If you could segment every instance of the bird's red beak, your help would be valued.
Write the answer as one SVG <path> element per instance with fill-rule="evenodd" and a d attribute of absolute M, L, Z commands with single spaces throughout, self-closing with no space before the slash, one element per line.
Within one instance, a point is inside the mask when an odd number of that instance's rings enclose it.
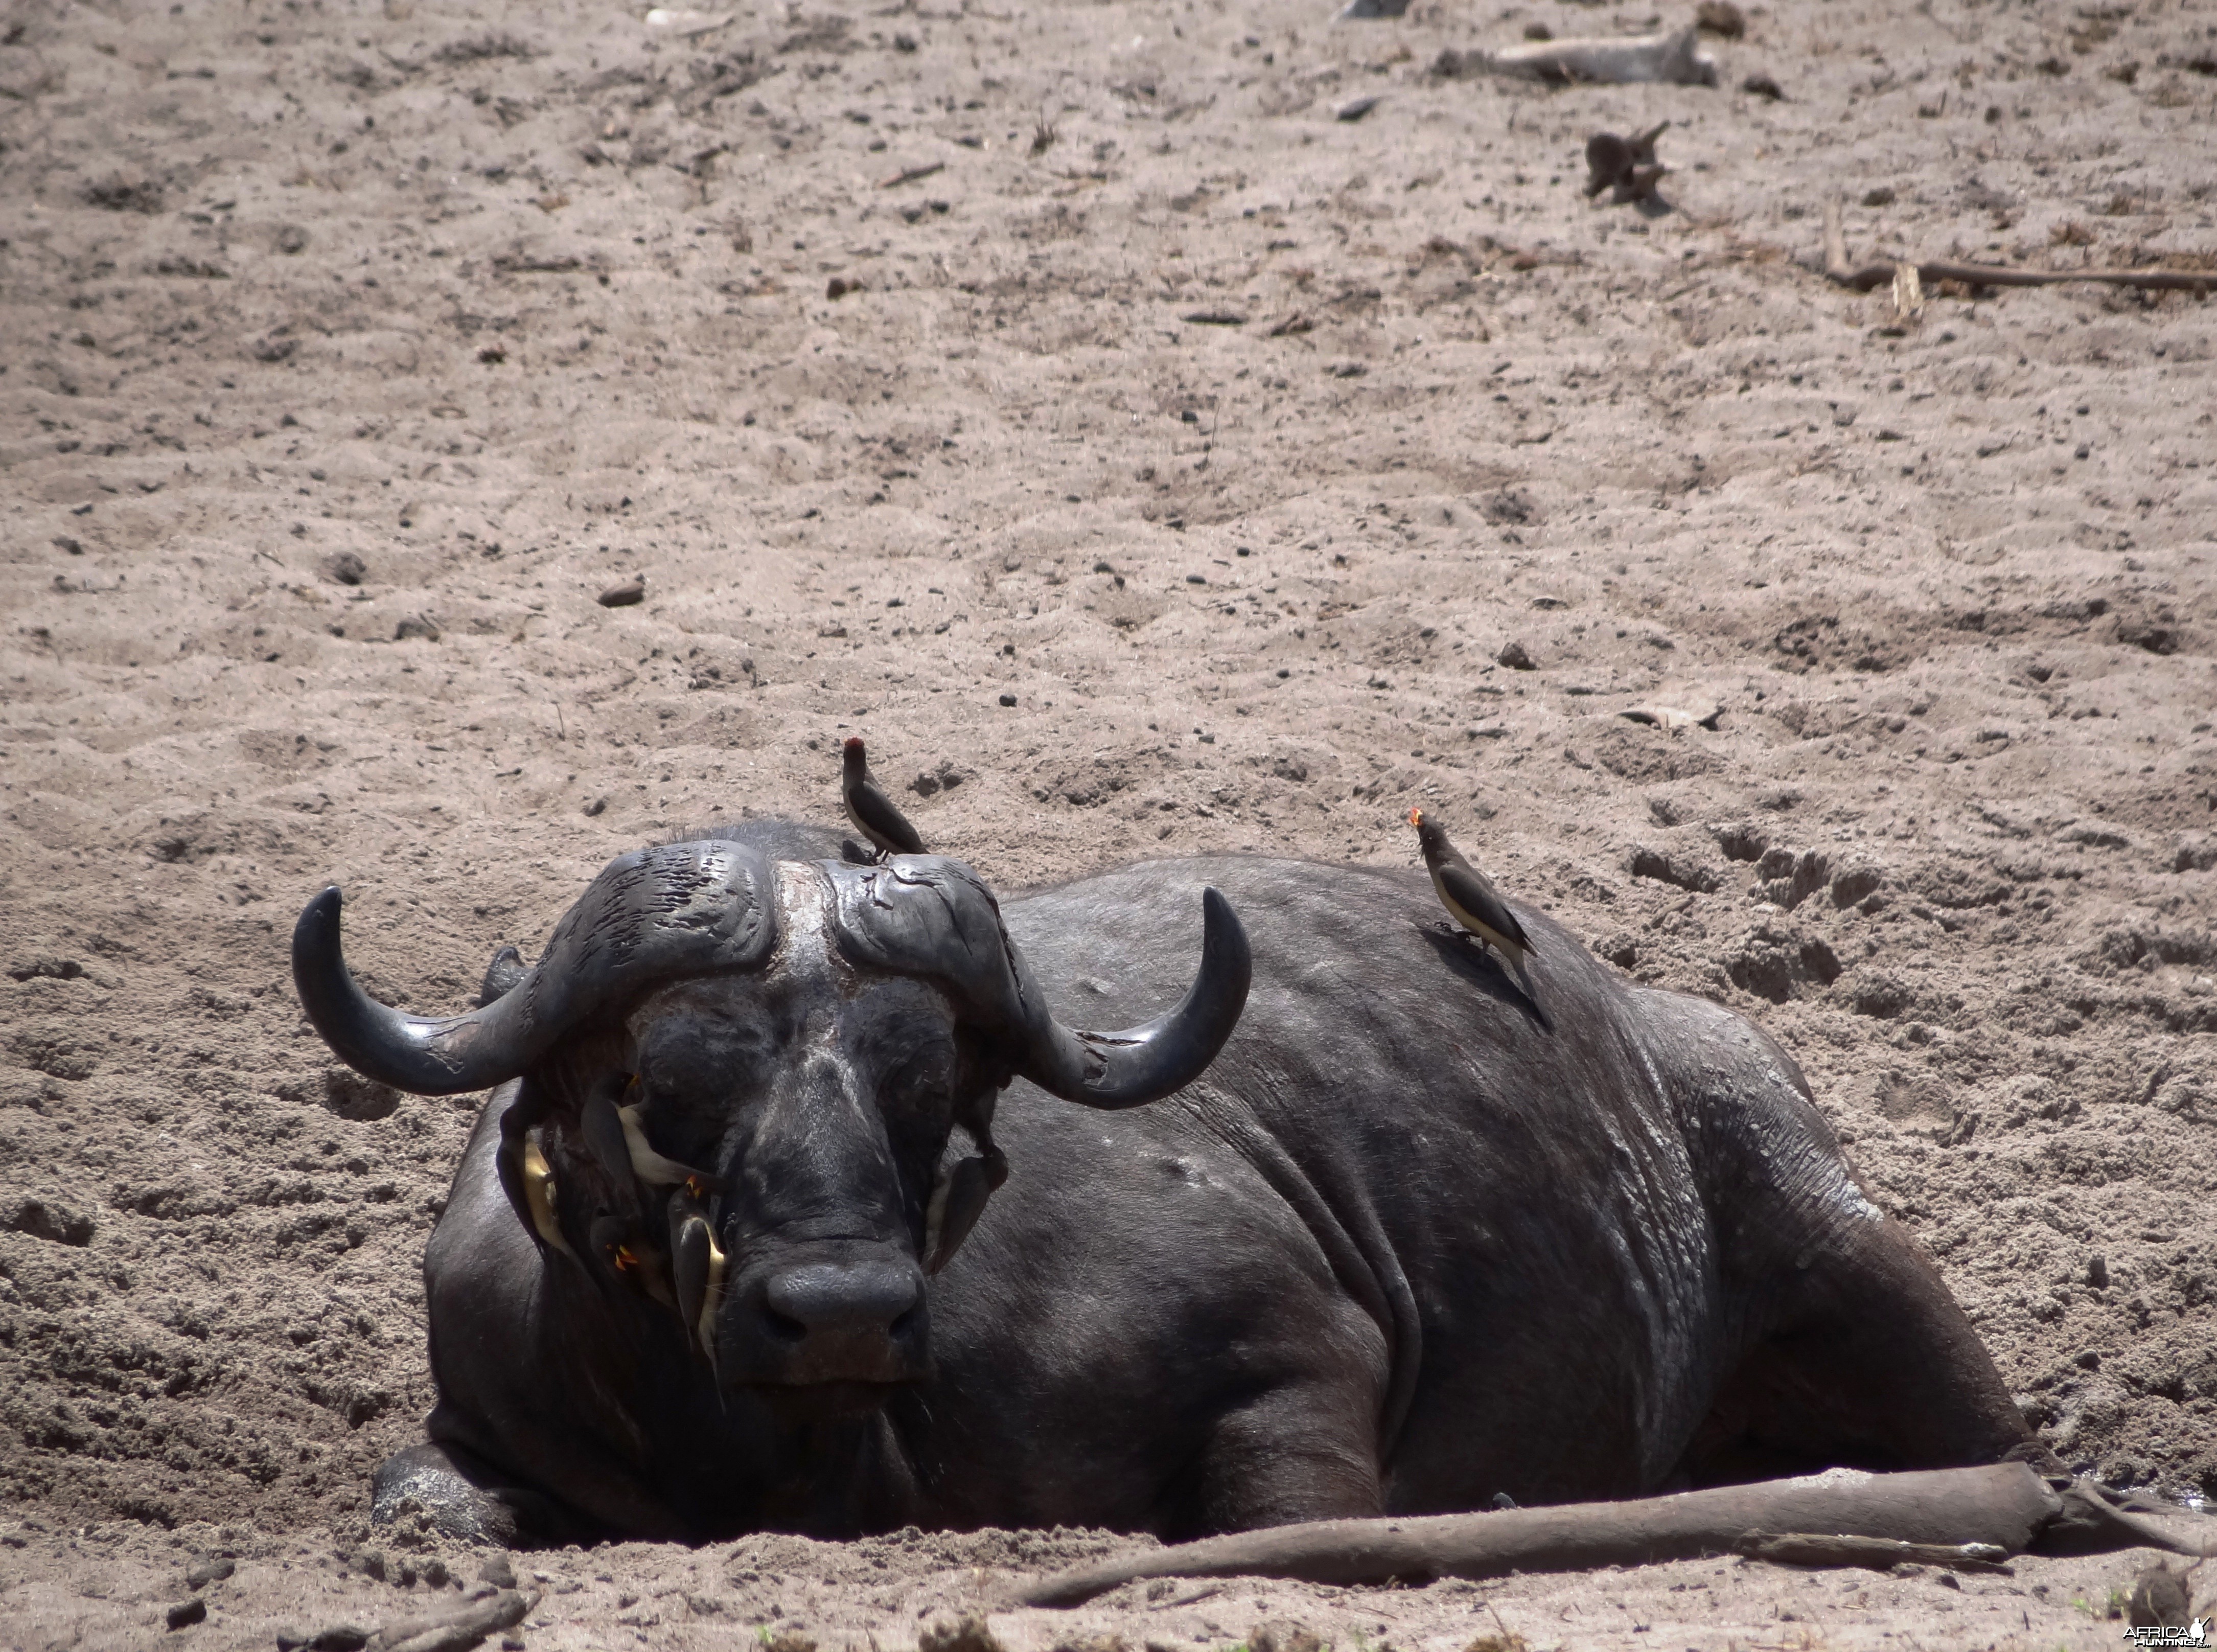
<path fill-rule="evenodd" d="M 1423 823 L 1421 807 L 1411 807 L 1406 817 L 1406 822 L 1412 826 L 1421 828 Z"/>

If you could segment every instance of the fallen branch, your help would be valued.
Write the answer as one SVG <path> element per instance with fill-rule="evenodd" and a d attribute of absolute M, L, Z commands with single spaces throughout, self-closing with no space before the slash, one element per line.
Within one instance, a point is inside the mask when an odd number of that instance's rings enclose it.
<path fill-rule="evenodd" d="M 2041 271 L 1942 261 L 1926 261 L 1911 265 L 1922 283 L 1953 281 L 1976 287 L 2039 287 L 2080 281 L 2154 290 L 2177 290 L 2204 294 L 2217 290 L 2217 273 L 2165 270 L 2084 269 L 2072 271 Z M 1856 268 L 1848 262 L 1838 201 L 1828 201 L 1824 207 L 1825 275 L 1836 283 L 1863 293 L 1894 282 L 1899 264 L 1880 261 Z"/>
<path fill-rule="evenodd" d="M 907 167 L 880 182 L 878 187 L 881 189 L 892 189 L 933 176 L 944 170 L 945 162 L 933 162 Z"/>
<path fill-rule="evenodd" d="M 2097 1552 L 2146 1544 L 2190 1553 L 2200 1550 L 2147 1521 L 2121 1513 L 2083 1484 L 2059 1492 L 2028 1465 L 2012 1463 L 1977 1468 L 1884 1475 L 1840 1469 L 1807 1477 L 1636 1500 L 1417 1518 L 1338 1520 L 1291 1525 L 1139 1552 L 1043 1580 L 1021 1595 L 1023 1605 L 1073 1606 L 1136 1578 L 1271 1575 L 1342 1586 L 1444 1576 L 1486 1578 L 1518 1571 L 1571 1571 L 1729 1553 L 1751 1532 L 1815 1534 L 1948 1546 L 1988 1544 L 1996 1556 L 2022 1553 L 2036 1544 L 2054 1552 Z"/>

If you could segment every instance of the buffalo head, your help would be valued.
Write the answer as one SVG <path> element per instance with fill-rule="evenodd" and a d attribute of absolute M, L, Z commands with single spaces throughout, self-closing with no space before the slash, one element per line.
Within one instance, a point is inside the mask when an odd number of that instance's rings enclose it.
<path fill-rule="evenodd" d="M 516 1216 L 557 1266 L 668 1311 L 718 1376 L 800 1412 L 864 1408 L 929 1370 L 924 1277 L 945 1265 L 1008 1172 L 991 1130 L 996 1094 L 1018 1075 L 1072 1103 L 1120 1109 L 1165 1097 L 1207 1068 L 1238 1020 L 1251 978 L 1246 936 L 1222 895 L 1207 889 L 1201 968 L 1183 1003 L 1146 1024 L 1112 1033 L 1075 1030 L 1055 1020 L 985 883 L 959 861 L 906 855 L 872 866 L 771 858 L 750 843 L 718 838 L 641 850 L 611 862 L 560 922 L 534 968 L 488 977 L 488 1003 L 452 1018 L 419 1018 L 374 1002 L 355 982 L 342 956 L 337 888 L 311 900 L 293 932 L 294 981 L 312 1022 L 337 1054 L 362 1073 L 417 1094 L 452 1094 L 522 1080 L 503 1117 L 500 1176 Z"/>

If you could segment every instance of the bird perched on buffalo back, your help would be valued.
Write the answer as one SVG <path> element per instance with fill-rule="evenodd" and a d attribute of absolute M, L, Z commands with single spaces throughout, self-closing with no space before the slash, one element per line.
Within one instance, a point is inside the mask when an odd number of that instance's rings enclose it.
<path fill-rule="evenodd" d="M 1449 842 L 1443 830 L 1419 808 L 1411 808 L 1406 820 L 1417 830 L 1420 847 L 1438 899 L 1458 924 L 1481 942 L 1498 949 L 1511 962 L 1521 967 L 1526 956 L 1535 950 L 1522 926 L 1485 875 L 1475 869 Z"/>
<path fill-rule="evenodd" d="M 874 781 L 869 770 L 864 741 L 859 737 L 849 737 L 843 743 L 842 795 L 845 810 L 852 824 L 877 848 L 881 857 L 895 853 L 922 854 L 925 849 L 916 830 Z"/>

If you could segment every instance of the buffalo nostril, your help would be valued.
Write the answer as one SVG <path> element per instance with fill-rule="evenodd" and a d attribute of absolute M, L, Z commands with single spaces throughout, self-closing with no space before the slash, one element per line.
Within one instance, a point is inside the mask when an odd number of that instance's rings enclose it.
<path fill-rule="evenodd" d="M 809 1327 L 800 1321 L 772 1309 L 765 1308 L 764 1318 L 773 1336 L 781 1342 L 796 1344 L 805 1340 Z"/>
<path fill-rule="evenodd" d="M 824 1263 L 790 1269 L 772 1277 L 765 1284 L 764 1302 L 773 1321 L 781 1319 L 799 1326 L 804 1333 L 885 1332 L 915 1312 L 921 1301 L 920 1280 L 915 1268 L 880 1263 L 837 1264 Z"/>
<path fill-rule="evenodd" d="M 889 1333 L 895 1341 L 907 1340 L 917 1329 L 919 1315 L 916 1309 L 911 1309 L 894 1320 L 889 1328 Z"/>

